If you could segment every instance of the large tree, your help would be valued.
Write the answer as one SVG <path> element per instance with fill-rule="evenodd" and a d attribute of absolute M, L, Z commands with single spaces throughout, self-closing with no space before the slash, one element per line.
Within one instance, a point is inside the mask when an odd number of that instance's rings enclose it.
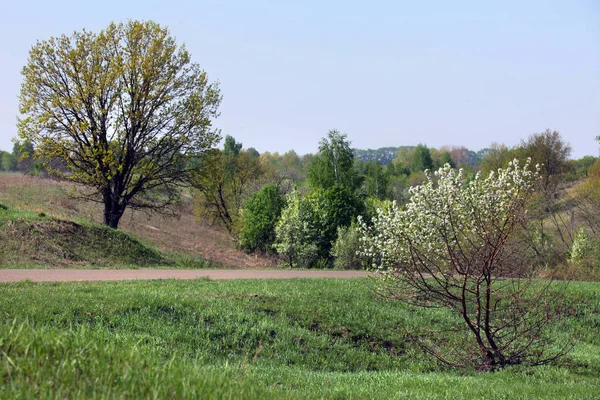
<path fill-rule="evenodd" d="M 569 160 L 571 149 L 570 145 L 563 140 L 559 132 L 548 130 L 530 135 L 526 141 L 521 141 L 521 146 L 523 155 L 532 159 L 533 165 L 539 165 L 541 169 L 541 181 L 542 189 L 547 196 L 554 196 L 558 186 L 564 179 L 564 174 L 570 170 Z"/>
<path fill-rule="evenodd" d="M 218 116 L 217 110 L 221 100 L 218 84 L 209 82 L 206 73 L 191 58 L 184 46 L 178 46 L 168 30 L 153 22 L 131 21 L 125 24 L 112 23 L 99 33 L 82 31 L 38 42 L 30 51 L 28 61 L 22 72 L 24 79 L 21 87 L 19 137 L 34 143 L 37 157 L 47 160 L 59 157 L 66 162 L 69 172 L 53 171 L 65 178 L 83 185 L 87 190 L 79 192 L 81 196 L 104 204 L 104 224 L 116 228 L 127 207 L 164 211 L 178 200 L 178 186 L 186 182 L 193 164 L 188 161 L 212 146 L 219 140 L 219 131 L 212 127 L 212 119 Z"/>

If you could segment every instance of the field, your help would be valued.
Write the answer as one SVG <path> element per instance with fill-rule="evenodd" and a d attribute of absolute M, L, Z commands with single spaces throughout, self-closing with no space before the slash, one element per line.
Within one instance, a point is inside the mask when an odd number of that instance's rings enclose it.
<path fill-rule="evenodd" d="M 439 318 L 452 318 L 440 310 L 408 310 L 405 305 L 376 297 L 367 279 L 229 281 L 150 281 L 103 283 L 69 283 L 35 284 L 27 281 L 0 285 L 0 359 L 1 369 L 0 398 L 262 398 L 320 399 L 469 398 L 509 399 L 563 398 L 598 399 L 600 387 L 600 284 L 571 283 L 567 297 L 578 309 L 570 319 L 554 326 L 554 334 L 561 338 L 575 334 L 578 343 L 571 353 L 557 365 L 528 368 L 514 367 L 495 373 L 460 372 L 449 370 L 423 354 L 403 334 L 413 324 L 429 324 Z"/>

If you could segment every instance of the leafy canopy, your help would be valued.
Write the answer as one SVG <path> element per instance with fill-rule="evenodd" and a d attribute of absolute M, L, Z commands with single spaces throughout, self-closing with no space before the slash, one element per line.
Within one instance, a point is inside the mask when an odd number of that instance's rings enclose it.
<path fill-rule="evenodd" d="M 161 209 L 176 202 L 178 193 L 175 187 L 185 182 L 189 175 L 190 158 L 213 146 L 219 140 L 219 131 L 212 127 L 212 119 L 218 116 L 217 109 L 221 101 L 218 85 L 209 82 L 206 74 L 197 63 L 192 63 L 186 47 L 178 46 L 168 30 L 153 22 L 130 21 L 125 24 L 112 23 L 104 30 L 94 34 L 85 30 L 39 42 L 30 49 L 28 61 L 22 71 L 24 77 L 20 94 L 20 111 L 23 117 L 19 122 L 19 136 L 35 145 L 37 156 L 47 160 L 61 157 L 66 163 L 67 171 L 52 171 L 64 178 L 83 184 L 89 189 L 85 194 L 87 198 L 105 203 L 105 224 L 116 227 L 126 207 Z"/>
<path fill-rule="evenodd" d="M 308 179 L 311 186 L 318 188 L 327 189 L 336 185 L 341 186 L 345 186 L 353 190 L 359 188 L 361 184 L 360 178 L 354 169 L 354 154 L 347 139 L 347 135 L 343 134 L 336 130 L 330 130 L 326 138 L 321 139 L 319 147 L 319 153 L 314 159 L 309 168 L 308 175 Z"/>
<path fill-rule="evenodd" d="M 240 233 L 240 243 L 241 247 L 249 251 L 259 251 L 264 253 L 273 251 L 272 245 L 275 240 L 275 227 L 278 220 L 285 205 L 285 199 L 281 193 L 278 185 L 271 184 L 266 186 L 259 191 L 255 193 L 246 201 L 244 209 L 242 211 L 242 227 Z"/>

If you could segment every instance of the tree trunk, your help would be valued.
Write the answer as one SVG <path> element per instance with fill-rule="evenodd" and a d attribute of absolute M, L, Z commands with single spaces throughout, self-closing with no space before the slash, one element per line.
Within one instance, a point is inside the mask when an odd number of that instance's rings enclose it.
<path fill-rule="evenodd" d="M 124 212 L 124 206 L 120 204 L 118 197 L 114 195 L 108 190 L 103 193 L 104 207 L 104 224 L 114 229 L 117 229 L 120 219 Z"/>

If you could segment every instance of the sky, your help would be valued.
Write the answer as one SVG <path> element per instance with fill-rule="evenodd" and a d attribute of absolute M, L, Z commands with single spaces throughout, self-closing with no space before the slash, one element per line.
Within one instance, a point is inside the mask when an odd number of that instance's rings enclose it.
<path fill-rule="evenodd" d="M 572 159 L 600 153 L 595 137 L 600 135 L 600 0 L 542 1 L 339 1 L 315 0 L 293 1 L 163 1 L 33 1 L 5 2 L 0 20 L 0 149 L 12 150 L 11 138 L 17 136 L 16 124 L 22 67 L 26 64 L 29 49 L 38 41 L 80 30 L 99 31 L 113 21 L 152 20 L 168 27 L 172 35 L 189 50 L 193 61 L 199 63 L 212 81 L 219 81 L 223 99 L 215 126 L 245 145 L 261 152 L 283 152 L 293 149 L 299 154 L 316 153 L 319 140 L 334 128 L 346 133 L 354 148 L 365 148 L 425 144 L 430 147 L 453 145 L 479 150 L 494 142 L 514 146 L 531 134 L 549 129 L 558 130 L 572 148 Z"/>

